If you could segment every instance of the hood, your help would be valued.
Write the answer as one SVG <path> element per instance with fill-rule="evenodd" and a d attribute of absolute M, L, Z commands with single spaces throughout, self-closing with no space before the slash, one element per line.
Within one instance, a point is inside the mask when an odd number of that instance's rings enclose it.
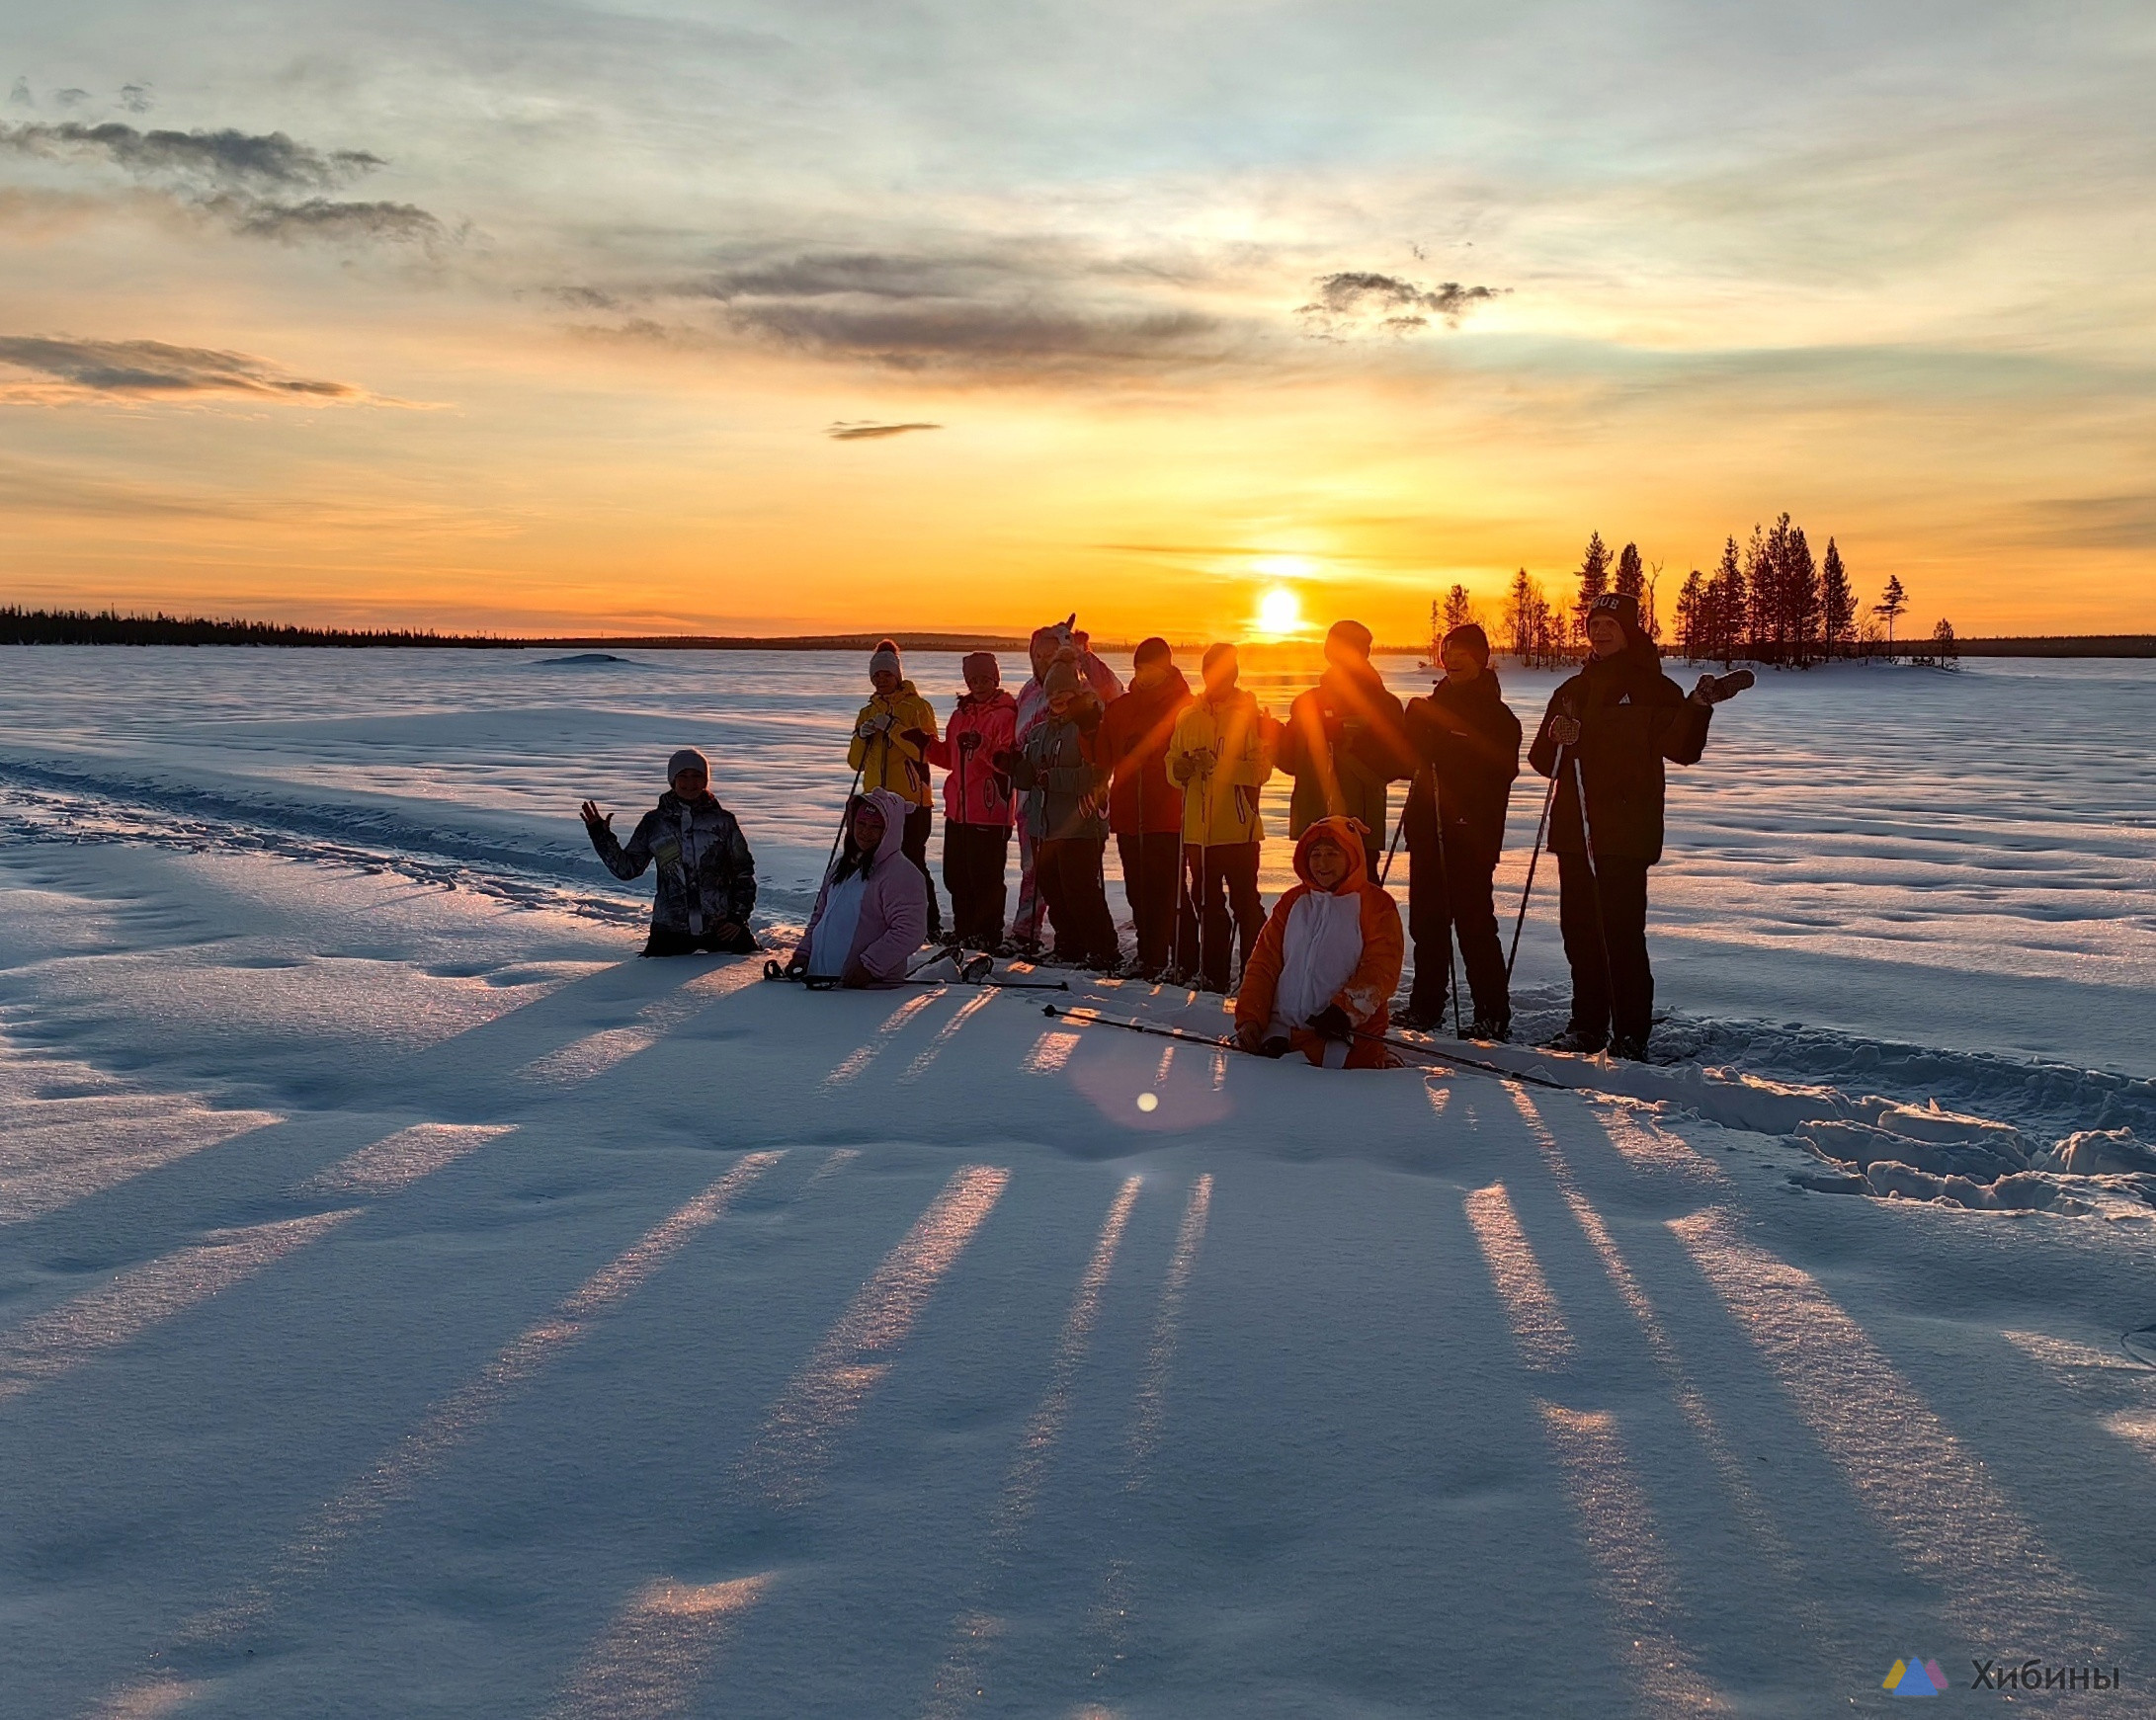
<path fill-rule="evenodd" d="M 1171 664 L 1159 681 L 1149 685 L 1142 685 L 1134 681 L 1126 687 L 1122 698 L 1138 700 L 1138 709 L 1163 708 L 1190 698 L 1190 687 L 1181 670 Z"/>
<path fill-rule="evenodd" d="M 1016 709 L 1016 699 L 1008 690 L 1000 687 L 985 696 L 975 695 L 969 691 L 958 697 L 957 708 L 970 712 L 986 712 L 1001 708 Z"/>
<path fill-rule="evenodd" d="M 1342 848 L 1350 860 L 1346 875 L 1333 894 L 1344 894 L 1360 888 L 1368 881 L 1367 855 L 1360 821 L 1336 814 L 1315 822 L 1306 829 L 1296 845 L 1293 867 L 1298 879 L 1317 890 L 1307 865 L 1307 853 L 1312 844 L 1321 836 L 1329 837 Z"/>
<path fill-rule="evenodd" d="M 901 852 L 904 821 L 912 807 L 893 790 L 878 787 L 869 790 L 863 797 L 881 812 L 885 821 L 884 835 L 874 855 L 870 858 L 870 869 L 873 870 L 885 858 Z"/>

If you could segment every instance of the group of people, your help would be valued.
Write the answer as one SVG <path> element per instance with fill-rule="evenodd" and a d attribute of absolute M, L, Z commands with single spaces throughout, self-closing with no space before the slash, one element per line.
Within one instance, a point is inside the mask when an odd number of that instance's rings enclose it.
<path fill-rule="evenodd" d="M 856 781 L 813 911 L 788 971 L 851 987 L 901 983 L 923 944 L 1025 957 L 1235 995 L 1236 1039 L 1246 1050 L 1346 1067 L 1382 1064 L 1387 1024 L 1437 1027 L 1451 994 L 1455 943 L 1474 1012 L 1469 1036 L 1502 1041 L 1511 1033 L 1509 970 L 1492 895 L 1524 731 L 1504 700 L 1484 630 L 1470 623 L 1447 634 L 1433 692 L 1401 703 L 1370 661 L 1371 633 L 1354 620 L 1330 628 L 1322 677 L 1277 721 L 1241 687 L 1235 646 L 1208 647 L 1194 692 L 1160 637 L 1138 645 L 1125 687 L 1071 619 L 1032 635 L 1030 680 L 1013 696 L 991 652 L 963 658 L 963 693 L 943 729 L 888 639 L 877 644 L 847 755 Z M 1700 758 L 1716 693 L 1708 676 L 1689 695 L 1665 675 L 1629 595 L 1600 597 L 1587 616 L 1588 660 L 1553 696 L 1526 757 L 1552 785 L 1547 812 L 1573 1004 L 1557 1048 L 1644 1056 L 1654 997 L 1645 940 L 1646 874 L 1662 851 L 1665 767 Z M 753 950 L 754 863 L 736 821 L 710 794 L 708 761 L 687 748 L 669 761 L 670 787 L 623 845 L 592 802 L 582 812 L 600 858 L 624 880 L 659 866 L 648 954 Z M 1260 896 L 1261 791 L 1277 770 L 1294 778 L 1288 813 L 1297 881 L 1267 913 Z M 1404 955 L 1400 910 L 1386 887 L 1393 847 L 1403 838 L 1410 858 L 1407 928 L 1416 957 L 1410 996 L 1393 1008 Z M 1115 837 L 1136 949 L 1126 960 L 1105 888 L 1105 850 Z M 928 864 L 936 771 L 943 772 L 944 878 L 952 909 L 948 933 Z M 1019 898 L 1006 925 L 1012 833 L 1019 844 Z M 1407 796 L 1391 846 L 1391 784 L 1403 781 Z"/>

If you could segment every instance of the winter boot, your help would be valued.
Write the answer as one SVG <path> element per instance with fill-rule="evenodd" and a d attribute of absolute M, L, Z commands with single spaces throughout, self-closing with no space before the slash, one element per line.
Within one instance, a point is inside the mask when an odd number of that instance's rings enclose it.
<path fill-rule="evenodd" d="M 1477 1012 L 1469 1026 L 1467 1035 L 1476 1041 L 1503 1043 L 1510 1040 L 1510 1016 L 1489 1016 Z"/>
<path fill-rule="evenodd" d="M 1552 1038 L 1542 1042 L 1542 1048 L 1574 1054 L 1593 1055 L 1602 1052 L 1608 1042 L 1607 1034 L 1600 1032 L 1591 1033 L 1572 1024 L 1564 1031 Z"/>
<path fill-rule="evenodd" d="M 1609 1043 L 1610 1054 L 1617 1059 L 1639 1062 L 1647 1061 L 1647 1039 L 1645 1035 L 1626 1035 L 1614 1036 Z"/>
<path fill-rule="evenodd" d="M 1389 1017 L 1392 1025 L 1407 1027 L 1418 1031 L 1429 1032 L 1443 1025 L 1443 1012 L 1420 1008 L 1411 1003 L 1395 1007 Z"/>

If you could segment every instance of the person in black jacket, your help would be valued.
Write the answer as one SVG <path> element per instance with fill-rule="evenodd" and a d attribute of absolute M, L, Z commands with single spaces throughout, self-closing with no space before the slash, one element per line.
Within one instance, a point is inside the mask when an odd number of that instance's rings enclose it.
<path fill-rule="evenodd" d="M 625 846 L 615 836 L 609 815 L 587 800 L 580 812 L 598 856 L 617 877 L 632 881 L 655 862 L 658 868 L 650 932 L 643 955 L 668 956 L 698 951 L 746 954 L 759 947 L 748 926 L 757 893 L 753 859 L 736 820 L 708 791 L 709 768 L 705 755 L 693 747 L 674 752 L 667 767 L 671 787 L 639 822 Z"/>
<path fill-rule="evenodd" d="M 1570 1024 L 1549 1048 L 1643 1058 L 1652 1020 L 1653 984 L 1645 942 L 1646 872 L 1661 857 L 1664 838 L 1665 762 L 1689 766 L 1701 758 L 1709 724 L 1715 680 L 1705 675 L 1690 696 L 1661 672 L 1658 651 L 1640 629 L 1635 598 L 1608 592 L 1594 601 L 1587 620 L 1592 657 L 1552 696 L 1529 756 L 1534 769 L 1557 782 L 1548 844 L 1559 864 L 1561 933 L 1574 988 Z M 1586 802 L 1584 818 L 1578 788 L 1584 778 Z"/>
<path fill-rule="evenodd" d="M 1414 978 L 1408 1004 L 1393 1017 L 1400 1024 L 1426 1029 L 1442 1024 L 1451 974 L 1451 941 L 1455 933 L 1474 1006 L 1472 1038 L 1502 1040 L 1509 1036 L 1510 1007 L 1506 966 L 1493 902 L 1492 875 L 1503 845 L 1510 789 L 1518 774 L 1522 725 L 1504 701 L 1483 628 L 1469 623 L 1451 629 L 1440 646 L 1446 676 L 1429 696 L 1415 698 L 1406 705 L 1405 722 L 1410 743 L 1422 764 L 1411 782 L 1403 822 L 1410 861 L 1409 926 L 1414 944 Z"/>

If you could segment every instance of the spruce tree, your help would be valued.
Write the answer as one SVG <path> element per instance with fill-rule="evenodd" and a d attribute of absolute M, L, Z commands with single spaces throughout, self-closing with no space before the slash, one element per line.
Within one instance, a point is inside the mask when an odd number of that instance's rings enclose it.
<path fill-rule="evenodd" d="M 1604 593 L 1608 583 L 1610 568 L 1610 555 L 1598 532 L 1591 533 L 1578 574 L 1579 590 L 1574 618 L 1576 634 L 1584 643 L 1588 614 L 1595 599 Z"/>
<path fill-rule="evenodd" d="M 1615 592 L 1640 600 L 1644 587 L 1644 573 L 1642 560 L 1636 543 L 1627 542 L 1619 554 L 1612 587 Z"/>
<path fill-rule="evenodd" d="M 1449 632 L 1453 628 L 1467 623 L 1475 619 L 1472 597 L 1463 584 L 1454 583 L 1446 594 L 1443 603 L 1442 618 L 1444 630 Z"/>
<path fill-rule="evenodd" d="M 1524 666 L 1529 664 L 1535 643 L 1534 606 L 1537 594 L 1527 570 L 1522 566 L 1517 572 L 1508 590 L 1505 609 L 1505 624 L 1512 654 Z"/>
<path fill-rule="evenodd" d="M 1801 527 L 1787 525 L 1788 515 L 1782 516 L 1786 529 L 1783 538 L 1782 585 L 1794 662 L 1807 667 L 1820 652 L 1822 604 L 1818 569 Z"/>
<path fill-rule="evenodd" d="M 1712 622 L 1713 642 L 1711 654 L 1721 656 L 1725 670 L 1745 654 L 1746 628 L 1750 612 L 1748 591 L 1736 541 L 1733 535 L 1726 538 L 1721 558 L 1711 582 L 1717 593 Z"/>
<path fill-rule="evenodd" d="M 1689 572 L 1678 597 L 1675 616 L 1679 643 L 1687 662 L 1698 662 L 1705 652 L 1704 607 L 1709 600 L 1700 570 L 1696 567 Z"/>
<path fill-rule="evenodd" d="M 1854 643 L 1856 636 L 1857 600 L 1835 540 L 1831 535 L 1821 568 L 1822 632 L 1825 655 L 1831 660 L 1843 647 Z"/>

